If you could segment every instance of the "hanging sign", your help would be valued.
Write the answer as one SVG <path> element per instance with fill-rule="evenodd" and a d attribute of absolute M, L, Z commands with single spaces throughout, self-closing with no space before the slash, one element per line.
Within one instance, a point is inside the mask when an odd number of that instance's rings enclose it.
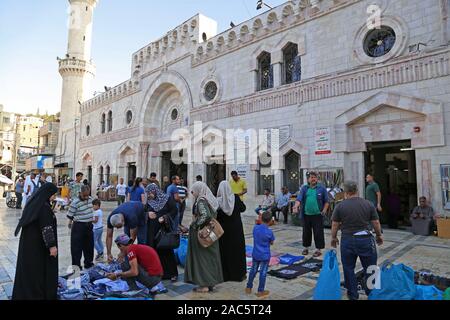
<path fill-rule="evenodd" d="M 323 128 L 316 128 L 315 131 L 315 154 L 318 155 L 331 154 L 330 135 L 330 129 L 329 127 L 325 127 Z"/>

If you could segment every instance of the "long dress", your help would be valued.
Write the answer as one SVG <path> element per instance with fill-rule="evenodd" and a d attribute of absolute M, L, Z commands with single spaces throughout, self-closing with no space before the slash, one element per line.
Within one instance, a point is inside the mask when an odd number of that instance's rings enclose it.
<path fill-rule="evenodd" d="M 148 244 L 156 250 L 158 254 L 163 268 L 164 274 L 162 279 L 167 280 L 178 276 L 177 262 L 173 250 L 164 250 L 156 249 L 157 244 L 156 235 L 163 225 L 158 221 L 159 218 L 165 216 L 169 216 L 173 219 L 175 219 L 178 213 L 176 202 L 170 197 L 165 206 L 158 212 L 156 212 L 157 218 L 148 220 Z"/>
<path fill-rule="evenodd" d="M 207 204 L 206 200 L 200 199 L 195 207 L 193 220 L 190 226 L 189 233 L 188 247 L 186 261 L 184 280 L 185 282 L 197 285 L 201 287 L 212 287 L 223 282 L 223 275 L 221 262 L 219 242 L 217 241 L 213 243 L 210 247 L 204 248 L 199 242 L 197 237 L 198 231 L 209 220 L 216 217 L 216 213 Z"/>
<path fill-rule="evenodd" d="M 39 217 L 36 221 L 22 228 L 19 245 L 15 278 L 12 300 L 57 300 L 58 275 L 58 258 L 50 256 L 49 248 L 57 246 L 57 227 L 56 218 L 49 204 L 45 204 L 40 210 Z"/>
<path fill-rule="evenodd" d="M 218 210 L 217 219 L 221 225 L 224 231 L 223 237 L 219 238 L 221 258 L 224 280 L 226 282 L 231 281 L 240 282 L 245 280 L 247 268 L 246 267 L 246 260 L 245 239 L 243 226 L 240 213 L 245 212 L 246 208 L 243 202 L 241 201 L 239 196 L 235 195 L 235 205 L 231 216 L 226 215 L 220 208 Z"/>

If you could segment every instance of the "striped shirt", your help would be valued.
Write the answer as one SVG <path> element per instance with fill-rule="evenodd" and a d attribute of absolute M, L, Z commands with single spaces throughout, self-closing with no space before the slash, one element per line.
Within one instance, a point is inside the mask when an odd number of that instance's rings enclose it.
<path fill-rule="evenodd" d="M 177 186 L 178 190 L 179 197 L 182 199 L 185 199 L 187 197 L 187 193 L 188 191 L 186 187 L 182 186 Z"/>
<path fill-rule="evenodd" d="M 87 200 L 83 200 L 83 201 L 78 198 L 71 203 L 67 216 L 67 217 L 75 222 L 92 223 L 93 221 L 94 214 L 92 202 L 92 197 Z"/>

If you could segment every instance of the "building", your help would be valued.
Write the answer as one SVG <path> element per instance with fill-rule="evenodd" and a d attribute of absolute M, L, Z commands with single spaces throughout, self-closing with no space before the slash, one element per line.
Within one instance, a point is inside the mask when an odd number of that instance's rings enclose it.
<path fill-rule="evenodd" d="M 81 102 L 87 100 L 89 92 L 90 83 L 94 76 L 95 72 L 95 67 L 92 63 L 91 58 L 91 46 L 92 32 L 93 12 L 98 0 L 69 0 L 71 17 L 69 28 L 67 53 L 63 59 L 59 59 L 59 71 L 63 80 L 61 104 L 61 119 L 59 131 L 58 143 L 55 156 L 55 164 L 56 174 L 61 177 L 74 175 L 78 145 L 80 126 L 80 108 Z"/>
<path fill-rule="evenodd" d="M 53 118 L 55 119 L 51 119 L 45 120 L 43 125 L 39 131 L 39 140 L 40 138 L 39 147 L 39 154 L 50 154 L 54 155 L 57 147 L 58 139 L 59 128 L 60 124 L 59 119 Z"/>
<path fill-rule="evenodd" d="M 13 170 L 14 162 L 15 147 L 16 135 L 15 131 L 16 125 L 16 115 L 13 113 L 4 111 L 3 105 L 0 105 L 0 173 L 6 175 L 11 178 Z"/>
<path fill-rule="evenodd" d="M 330 187 L 345 179 L 356 180 L 363 191 L 365 174 L 372 173 L 381 186 L 384 200 L 389 192 L 399 193 L 404 217 L 415 204 L 418 196 L 426 196 L 438 212 L 450 214 L 449 185 L 450 163 L 450 25 L 448 18 L 450 2 L 446 0 L 375 0 L 303 0 L 288 2 L 218 34 L 216 22 L 200 14 L 193 17 L 132 55 L 131 78 L 81 105 L 79 145 L 76 167 L 90 175 L 94 186 L 107 175 L 116 174 L 127 179 L 147 175 L 154 170 L 159 176 L 177 174 L 186 177 L 189 184 L 195 181 L 195 176 L 201 174 L 212 188 L 236 169 L 247 179 L 250 197 L 259 194 L 266 185 L 276 191 L 286 184 L 294 193 L 304 181 L 308 170 L 320 171 L 324 182 Z M 279 152 L 270 158 L 261 154 L 256 163 L 238 165 L 229 163 L 230 154 L 218 148 L 199 164 L 172 163 L 172 151 L 181 149 L 185 158 L 195 154 L 195 147 L 174 143 L 172 134 L 177 129 L 182 129 L 203 144 L 200 148 L 206 149 L 228 129 L 242 128 L 244 139 L 249 129 L 278 129 L 280 140 Z M 245 146 L 236 153 L 241 156 L 249 149 Z M 202 129 L 196 132 L 195 123 L 201 121 Z M 72 119 L 63 123 L 62 127 L 72 125 Z M 273 171 L 272 163 L 280 164 Z"/>
<path fill-rule="evenodd" d="M 27 170 L 26 162 L 28 158 L 39 153 L 39 145 L 40 141 L 39 134 L 41 128 L 44 124 L 44 120 L 40 117 L 34 116 L 18 116 L 17 127 L 16 131 L 17 139 L 17 152 L 16 171 L 20 173 Z"/>

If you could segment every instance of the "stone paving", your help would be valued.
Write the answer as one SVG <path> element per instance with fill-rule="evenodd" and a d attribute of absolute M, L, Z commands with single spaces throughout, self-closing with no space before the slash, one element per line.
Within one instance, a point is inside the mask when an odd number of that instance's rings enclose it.
<path fill-rule="evenodd" d="M 379 258 L 379 264 L 388 259 L 400 263 L 404 263 L 410 266 L 415 270 L 427 269 L 440 276 L 450 277 L 450 241 L 431 236 L 430 237 L 416 236 L 407 231 L 391 230 L 384 230 L 385 244 L 378 248 Z M 11 297 L 16 261 L 16 257 L 19 239 L 14 237 L 14 230 L 20 217 L 20 211 L 6 208 L 4 200 L 0 200 L 0 300 L 5 300 Z M 180 281 L 174 284 L 169 282 L 165 283 L 169 293 L 157 296 L 158 300 L 172 299 L 181 300 L 253 300 L 258 299 L 253 295 L 249 296 L 244 293 L 245 283 L 224 283 L 217 286 L 214 293 L 200 294 L 192 292 L 193 286 L 182 282 L 183 268 L 179 267 Z M 278 300 L 307 300 L 312 299 L 313 292 L 319 273 L 310 273 L 293 280 L 282 280 L 268 275 L 266 287 L 271 293 L 269 299 Z M 279 224 L 272 227 L 276 240 L 272 250 L 280 253 L 301 254 L 301 228 L 290 224 Z M 70 235 L 64 211 L 57 214 L 58 219 L 59 255 L 60 273 L 64 275 L 70 264 Z M 252 246 L 252 230 L 255 219 L 252 205 L 255 201 L 247 200 L 248 211 L 242 215 L 245 233 L 246 243 Z M 104 221 L 114 207 L 116 203 L 103 203 Z M 191 219 L 190 210 L 186 211 L 184 224 L 189 223 Z M 330 230 L 325 228 L 326 242 L 328 246 L 330 241 Z M 113 253 L 118 253 L 115 247 Z M 357 269 L 361 267 L 358 262 Z M 363 295 L 360 299 L 366 299 Z M 281 268 L 276 266 L 272 269 Z"/>

